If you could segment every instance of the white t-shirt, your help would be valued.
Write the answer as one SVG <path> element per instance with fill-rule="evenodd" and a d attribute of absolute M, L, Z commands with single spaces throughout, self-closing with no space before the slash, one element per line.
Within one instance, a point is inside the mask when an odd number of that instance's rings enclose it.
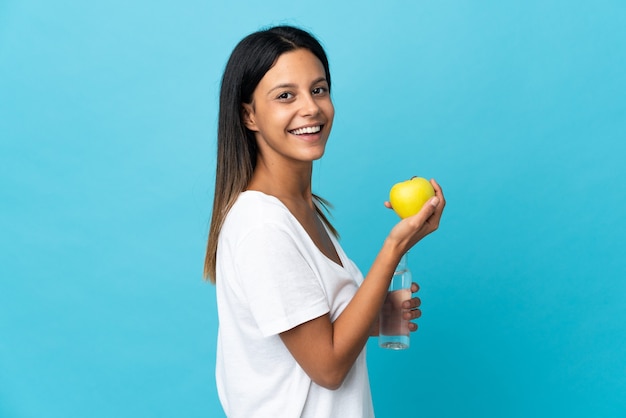
<path fill-rule="evenodd" d="M 326 389 L 314 383 L 294 359 L 278 335 L 298 325 L 328 313 L 332 322 L 338 317 L 354 295 L 363 277 L 354 263 L 347 258 L 334 236 L 330 235 L 343 267 L 326 257 L 316 246 L 299 222 L 277 198 L 255 191 L 246 191 L 241 194 L 225 219 L 218 242 L 216 274 L 216 289 L 219 323 L 216 370 L 217 387 L 220 400 L 227 415 L 232 418 L 315 417 L 367 418 L 374 416 L 364 348 L 340 388 L 334 391 Z"/>

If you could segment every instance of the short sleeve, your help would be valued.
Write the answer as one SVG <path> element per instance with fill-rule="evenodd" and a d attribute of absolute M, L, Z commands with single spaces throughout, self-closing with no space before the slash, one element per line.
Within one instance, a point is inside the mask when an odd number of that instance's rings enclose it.
<path fill-rule="evenodd" d="M 330 310 L 323 286 L 308 261 L 303 247 L 298 245 L 297 241 L 290 231 L 278 224 L 266 223 L 253 228 L 238 244 L 234 262 L 237 269 L 237 276 L 253 316 L 263 336 L 275 335 L 293 328 L 303 323 L 328 313 Z"/>

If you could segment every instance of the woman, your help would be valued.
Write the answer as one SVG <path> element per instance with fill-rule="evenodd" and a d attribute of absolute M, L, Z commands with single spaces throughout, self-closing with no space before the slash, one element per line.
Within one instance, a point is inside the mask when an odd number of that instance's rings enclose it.
<path fill-rule="evenodd" d="M 377 319 L 395 268 L 403 254 L 422 238 L 437 228 L 445 203 L 441 188 L 432 180 L 436 194 L 417 215 L 401 221 L 391 230 L 365 279 L 343 251 L 336 239 L 336 233 L 323 213 L 324 201 L 311 192 L 312 161 L 321 158 L 335 117 L 330 94 L 331 81 L 326 53 L 314 37 L 298 28 L 282 26 L 250 34 L 236 46 L 226 66 L 221 87 L 218 136 L 218 153 L 215 195 L 204 273 L 215 282 L 220 325 L 218 339 L 216 377 L 220 400 L 228 417 L 371 417 L 373 413 L 364 349 L 368 337 L 375 334 Z M 420 317 L 419 298 L 405 302 L 408 320 Z"/>

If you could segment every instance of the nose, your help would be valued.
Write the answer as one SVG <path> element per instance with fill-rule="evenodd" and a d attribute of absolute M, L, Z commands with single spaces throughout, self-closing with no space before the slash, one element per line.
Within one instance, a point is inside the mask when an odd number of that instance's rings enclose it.
<path fill-rule="evenodd" d="M 300 111 L 302 116 L 316 116 L 320 111 L 320 107 L 315 98 L 312 95 L 308 94 L 303 97 Z"/>

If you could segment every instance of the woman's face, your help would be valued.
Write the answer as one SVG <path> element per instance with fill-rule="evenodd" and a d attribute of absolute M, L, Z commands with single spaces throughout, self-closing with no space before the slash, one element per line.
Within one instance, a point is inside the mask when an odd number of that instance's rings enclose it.
<path fill-rule="evenodd" d="M 252 102 L 244 105 L 244 122 L 247 128 L 255 133 L 260 156 L 265 159 L 310 162 L 319 158 L 323 155 L 326 143 L 330 133 L 334 115 L 334 108 L 332 103 L 323 65 L 315 55 L 306 49 L 299 49 L 282 54 L 275 64 L 263 77 L 253 93 Z"/>

